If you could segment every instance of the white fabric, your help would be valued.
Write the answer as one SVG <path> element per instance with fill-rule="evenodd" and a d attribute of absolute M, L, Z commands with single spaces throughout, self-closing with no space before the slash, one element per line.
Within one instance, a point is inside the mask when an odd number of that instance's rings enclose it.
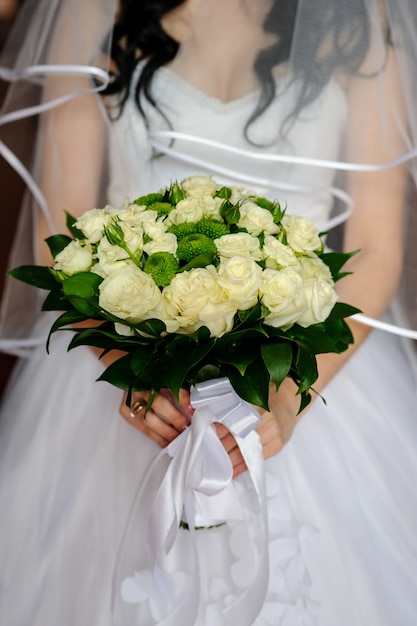
<path fill-rule="evenodd" d="M 241 588 L 225 609 L 224 621 L 237 624 L 254 621 L 263 606 L 269 578 L 267 514 L 262 448 L 258 434 L 253 430 L 260 420 L 259 412 L 236 395 L 227 377 L 199 383 L 191 389 L 191 404 L 195 410 L 191 425 L 156 456 L 148 467 L 135 496 L 117 559 L 114 581 L 114 624 L 140 623 L 143 618 L 143 603 L 152 597 L 158 606 L 150 608 L 154 617 L 161 626 L 194 623 L 197 617 L 204 579 L 201 575 L 206 566 L 201 567 L 196 534 L 201 527 L 231 524 L 245 537 L 247 552 L 256 555 L 251 576 L 247 576 L 245 583 L 239 583 Z M 246 489 L 250 495 L 250 502 L 239 490 L 239 483 L 232 480 L 232 464 L 213 427 L 214 422 L 223 423 L 234 435 L 247 465 Z M 185 521 L 189 527 L 188 545 L 184 546 L 184 530 L 179 523 Z M 174 563 L 177 571 L 171 571 Z M 167 456 L 172 459 L 167 465 Z"/>
<path fill-rule="evenodd" d="M 179 140 L 175 140 L 174 147 L 190 158 L 203 158 L 211 167 L 199 167 L 192 163 L 183 163 L 166 155 L 152 158 L 155 153 L 147 140 L 147 135 L 166 128 L 166 123 L 158 112 L 144 100 L 143 105 L 149 122 L 147 130 L 132 98 L 127 104 L 123 116 L 116 122 L 117 130 L 112 136 L 109 153 L 113 170 L 117 169 L 118 175 L 112 177 L 109 192 L 110 202 L 120 204 L 125 195 L 133 198 L 164 186 L 171 180 L 179 180 L 189 175 L 211 172 L 215 166 L 222 166 L 231 172 L 229 177 L 216 175 L 216 180 L 237 184 L 236 175 L 241 174 L 265 180 L 265 184 L 256 186 L 257 193 L 279 198 L 283 205 L 287 202 L 293 213 L 302 213 L 307 204 L 310 217 L 319 228 L 326 226 L 333 200 L 330 192 L 334 174 L 332 170 L 320 170 L 320 179 L 316 167 L 257 161 Z M 242 129 L 257 101 L 258 90 L 226 104 L 206 95 L 190 84 L 170 68 L 161 68 L 154 79 L 153 93 L 158 95 L 159 105 L 178 132 L 217 141 L 241 148 L 248 148 Z M 288 151 L 335 161 L 339 155 L 341 138 L 346 120 L 347 107 L 344 92 L 333 80 L 292 129 L 285 141 L 278 137 L 266 151 L 272 153 Z M 250 139 L 264 146 L 277 134 L 280 120 L 286 118 L 293 105 L 297 88 L 285 90 L 290 78 L 286 76 L 277 81 L 278 89 L 283 92 L 255 124 Z M 264 153 L 266 148 L 251 147 L 251 152 Z M 290 190 L 294 186 L 303 190 L 297 193 Z M 331 118 L 332 132 L 328 132 L 328 122 Z"/>
<path fill-rule="evenodd" d="M 327 407 L 318 399 L 297 427 L 294 436 L 281 453 L 266 462 L 270 565 L 270 581 L 266 603 L 253 626 L 415 626 L 417 611 L 417 506 L 415 490 L 417 479 L 417 443 L 416 394 L 398 338 L 375 330 L 326 390 Z M 5 399 L 0 424 L 0 623 L 9 626 L 113 626 L 111 610 L 112 577 L 120 542 L 133 497 L 148 464 L 158 451 L 157 446 L 122 420 L 118 412 L 121 392 L 104 383 L 94 382 L 103 368 L 86 347 L 66 353 L 69 335 L 64 331 L 53 338 L 49 357 L 41 345 L 22 368 Z M 250 548 L 240 524 L 196 531 L 202 594 L 196 626 L 230 626 L 222 612 L 252 577 L 257 556 Z M 114 127 L 113 143 L 124 143 L 125 160 L 112 162 L 111 197 L 113 202 L 148 192 L 168 180 L 196 173 L 194 168 L 163 157 L 152 159 L 144 147 L 145 127 L 130 101 L 122 118 Z M 166 68 L 156 76 L 155 91 L 170 104 L 177 128 L 240 144 L 241 124 L 232 122 L 238 115 L 245 116 L 253 96 L 224 105 L 195 90 Z M 335 83 L 330 83 L 303 122 L 299 120 L 290 133 L 295 150 L 305 153 L 318 142 L 324 158 L 332 158 L 337 151 L 344 114 L 343 94 Z M 146 626 L 160 622 L 161 598 L 153 596 L 147 570 L 138 573 L 144 600 L 139 617 L 116 626 Z M 329 205 L 317 192 L 306 205 L 295 195 L 284 196 L 294 213 L 305 207 L 313 219 L 327 220 Z M 184 561 L 172 563 L 172 585 L 179 590 L 186 584 L 188 533 L 183 530 Z M 288 165 L 287 182 L 302 180 L 316 186 L 333 184 L 329 172 L 322 171 L 323 181 Z M 236 481 L 244 499 L 255 504 L 245 475 Z M 52 320 L 45 313 L 33 335 L 48 328 Z M 261 135 L 269 125 L 267 113 L 257 125 Z M 281 108 L 287 106 L 285 100 L 272 105 Z M 144 548 L 145 538 L 137 537 L 137 543 Z M 177 626 L 195 626 L 183 621 Z"/>
<path fill-rule="evenodd" d="M 312 164 L 306 180 L 299 176 L 298 183 L 308 195 L 310 185 L 318 180 L 325 185 L 327 176 L 313 171 L 334 161 L 336 169 L 374 172 L 404 161 L 407 177 L 405 259 L 398 294 L 397 326 L 416 331 L 416 288 L 417 264 L 414 241 L 417 230 L 416 194 L 416 83 L 411 78 L 417 63 L 417 12 L 415 0 L 302 0 L 281 2 L 236 0 L 227 3 L 209 0 L 191 3 L 189 29 L 183 25 L 182 43 L 173 62 L 183 68 L 201 61 L 193 46 L 193 35 L 203 30 L 208 38 L 207 62 L 196 71 L 197 83 L 211 89 L 211 74 L 217 75 L 216 65 L 236 54 L 235 42 L 246 43 L 238 55 L 244 65 L 254 61 L 243 56 L 250 50 L 259 52 L 267 41 L 272 46 L 269 51 L 275 60 L 269 69 L 295 77 L 299 87 L 296 111 L 297 125 L 309 122 L 304 103 L 331 76 L 336 75 L 353 96 L 355 113 L 347 151 L 330 156 L 314 149 L 316 142 L 304 143 L 305 154 L 296 154 L 290 141 L 277 142 L 270 152 L 283 162 L 299 159 Z M 65 106 L 68 123 L 78 110 L 75 96 L 81 92 L 100 90 L 105 83 L 109 65 L 112 29 L 118 6 L 129 5 L 139 29 L 147 29 L 152 2 L 135 3 L 104 0 L 26 0 L 0 58 L 0 75 L 12 82 L 0 114 L 0 153 L 25 181 L 29 191 L 25 211 L 21 211 L 17 236 L 13 246 L 9 267 L 33 262 L 35 254 L 31 249 L 34 225 L 29 215 L 42 209 L 53 232 L 55 200 L 43 197 L 39 177 L 44 167 L 43 124 L 51 123 L 45 111 L 60 101 L 71 100 L 75 107 Z M 0 311 L 0 349 L 20 356 L 29 353 L 37 338 L 27 339 L 40 307 L 31 289 L 7 279 Z M 329 223 L 334 227 L 352 208 L 347 192 L 347 177 L 341 176 L 336 188 L 322 189 L 323 200 L 329 202 L 332 196 L 342 201 Z M 247 130 L 252 140 L 271 141 L 292 119 L 278 117 L 272 127 L 259 120 Z M 278 171 L 278 163 L 257 173 L 269 189 L 288 189 L 286 168 Z M 181 158 L 198 158 L 203 161 L 211 160 L 213 171 L 225 171 L 215 153 L 196 144 L 192 150 L 187 144 Z M 68 176 L 62 155 L 56 153 L 51 164 L 56 189 L 62 189 Z M 151 132 L 148 136 L 148 147 L 164 144 L 165 151 L 180 150 L 182 143 Z M 251 160 L 233 159 L 233 171 L 238 180 L 246 180 L 251 173 Z M 231 85 L 240 94 L 246 91 L 247 72 L 236 71 Z M 377 151 L 369 150 L 369 134 L 361 132 L 364 127 L 372 129 L 374 123 L 378 130 Z M 288 53 L 278 60 L 270 34 L 277 33 Z M 279 102 L 289 78 L 280 78 L 276 95 Z M 174 115 L 171 128 L 162 124 L 160 131 L 180 132 Z M 242 137 L 243 126 L 249 119 L 241 116 L 241 129 L 234 125 L 235 138 Z M 259 102 L 260 90 L 252 97 L 251 115 Z M 399 71 L 392 72 L 387 64 L 392 55 Z M 107 180 L 109 169 L 102 167 L 103 181 Z M 204 126 L 203 134 L 211 134 L 212 128 Z M 417 368 L 415 356 L 410 351 L 410 360 Z M 11 120 L 24 119 L 23 127 Z M 362 318 L 363 323 L 374 325 L 373 321 Z M 94 201 L 101 205 L 104 195 Z M 294 114 L 294 106 L 284 112 Z M 188 128 L 184 118 L 179 125 Z M 229 143 L 228 133 L 222 139 Z M 378 104 L 372 102 L 376 93 Z M 265 73 L 260 82 L 265 85 Z M 232 104 L 242 103 L 243 97 Z M 319 191 L 314 185 L 313 195 Z"/>

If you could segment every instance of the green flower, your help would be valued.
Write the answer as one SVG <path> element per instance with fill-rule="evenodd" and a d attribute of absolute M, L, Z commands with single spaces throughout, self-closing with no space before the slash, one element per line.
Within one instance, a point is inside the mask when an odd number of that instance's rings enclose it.
<path fill-rule="evenodd" d="M 195 225 L 195 229 L 197 233 L 200 233 L 205 235 L 211 239 L 216 239 L 224 235 L 229 234 L 230 228 L 225 224 L 221 222 L 211 219 L 205 218 L 198 221 Z"/>
<path fill-rule="evenodd" d="M 195 222 L 186 222 L 171 226 L 166 230 L 176 236 L 177 240 L 179 240 L 186 236 L 196 233 L 197 231 Z"/>
<path fill-rule="evenodd" d="M 157 201 L 150 204 L 146 207 L 150 210 L 153 210 L 157 212 L 159 218 L 160 217 L 165 216 L 169 214 L 169 212 L 174 208 L 174 206 L 167 202 Z"/>
<path fill-rule="evenodd" d="M 203 254 L 216 254 L 216 247 L 212 239 L 205 235 L 200 233 L 194 233 L 184 237 L 178 242 L 177 255 L 179 259 L 184 260 L 188 262 L 197 256 Z"/>
<path fill-rule="evenodd" d="M 145 272 L 151 275 L 154 281 L 158 286 L 163 287 L 169 285 L 172 279 L 178 271 L 179 267 L 177 259 L 171 253 L 162 251 L 151 254 L 147 259 L 143 268 Z"/>
<path fill-rule="evenodd" d="M 156 202 L 161 202 L 163 199 L 163 195 L 159 193 L 150 193 L 150 194 L 143 196 L 140 197 L 133 201 L 133 204 L 135 204 L 139 206 L 148 206 Z"/>

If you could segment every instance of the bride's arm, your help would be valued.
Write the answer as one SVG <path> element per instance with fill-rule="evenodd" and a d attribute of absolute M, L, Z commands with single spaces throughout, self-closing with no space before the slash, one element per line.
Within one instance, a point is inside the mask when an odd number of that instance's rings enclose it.
<path fill-rule="evenodd" d="M 405 191 L 406 173 L 402 165 L 386 171 L 377 173 L 351 173 L 347 183 L 355 201 L 355 209 L 344 230 L 344 251 L 361 250 L 351 259 L 345 268 L 353 273 L 336 284 L 340 301 L 355 305 L 370 317 L 379 318 L 387 308 L 396 290 L 402 266 L 402 253 L 403 211 Z M 381 127 L 379 111 L 381 94 L 377 90 L 373 78 L 356 78 L 351 81 L 348 91 L 350 116 L 347 132 L 347 160 L 354 159 L 364 163 L 381 163 L 387 160 L 384 145 L 399 146 L 401 140 L 394 123 Z M 297 416 L 298 400 L 295 396 L 295 385 L 287 379 L 277 393 L 271 388 L 270 399 L 271 413 L 261 411 L 263 419 L 258 430 L 263 443 L 265 457 L 276 454 L 288 440 L 301 415 Z M 319 377 L 314 389 L 325 396 L 325 388 L 327 384 L 365 340 L 371 329 L 351 319 L 349 323 L 354 336 L 354 343 L 345 353 L 319 355 L 318 360 Z M 391 98 L 402 91 L 397 86 L 398 74 L 396 70 L 394 53 L 391 48 L 384 71 L 386 80 L 385 87 Z M 396 101 L 394 109 L 401 116 L 403 106 L 401 101 Z M 359 141 L 361 146 L 359 155 L 357 148 Z M 241 465 L 237 472 L 245 468 Z"/>
<path fill-rule="evenodd" d="M 105 140 L 105 123 L 99 109 L 97 95 L 88 93 L 49 111 L 42 120 L 41 137 L 41 147 L 38 152 L 41 163 L 40 184 L 50 211 L 50 217 L 56 233 L 66 233 L 65 210 L 77 217 L 87 210 L 97 206 L 104 162 Z M 36 228 L 36 243 L 38 262 L 49 265 L 51 258 L 45 240 L 51 233 L 44 215 L 39 213 Z M 59 79 L 54 79 L 53 83 L 47 91 L 48 98 L 59 95 Z M 85 78 L 85 88 L 90 86 Z"/>

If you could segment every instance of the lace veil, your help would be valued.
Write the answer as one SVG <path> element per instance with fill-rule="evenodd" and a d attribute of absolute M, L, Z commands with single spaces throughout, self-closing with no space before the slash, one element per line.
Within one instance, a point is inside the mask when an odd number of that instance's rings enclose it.
<path fill-rule="evenodd" d="M 395 321 L 384 329 L 417 339 L 417 112 L 417 81 L 413 79 L 417 61 L 417 8 L 415 0 L 215 0 L 189 0 L 190 21 L 171 22 L 182 32 L 181 42 L 171 67 L 186 67 L 190 61 L 189 44 L 215 10 L 216 20 L 212 29 L 211 66 L 222 63 L 222 54 L 234 55 L 233 39 L 244 31 L 248 41 L 248 59 L 261 86 L 257 107 L 242 129 L 247 141 L 246 150 L 177 132 L 172 118 L 155 128 L 148 125 L 148 142 L 153 148 L 156 161 L 163 154 L 204 167 L 210 173 L 277 197 L 286 189 L 285 168 L 302 166 L 313 172 L 322 167 L 337 172 L 331 185 L 319 190 L 326 202 L 331 201 L 332 213 L 325 229 L 332 231 L 328 241 L 337 246 L 337 233 L 355 209 L 355 194 L 365 176 L 373 175 L 375 183 L 388 171 L 403 171 L 406 182 L 404 194 L 404 261 L 401 281 L 393 309 Z M 108 137 L 112 130 L 111 109 L 105 107 L 100 93 L 110 84 L 115 67 L 111 60 L 112 28 L 121 8 L 115 0 L 26 0 L 0 61 L 0 77 L 11 84 L 0 118 L 0 152 L 25 180 L 27 189 L 9 267 L 35 261 L 32 233 L 39 211 L 43 212 L 52 232 L 56 230 L 44 192 L 46 172 L 47 188 L 68 184 L 68 168 L 54 128 L 54 112 L 60 111 L 70 126 L 72 117 L 78 114 L 77 101 L 88 96 L 100 120 L 102 137 Z M 345 138 L 337 160 L 318 158 L 314 145 L 303 155 L 293 153 L 289 138 L 294 120 L 308 114 L 308 105 L 318 99 L 322 89 L 334 79 L 346 94 L 347 120 Z M 3 298 L 0 349 L 22 356 L 43 338 L 29 332 L 39 311 L 39 294 L 15 281 L 8 280 Z M 290 84 L 297 89 L 298 102 L 260 144 L 255 127 L 270 104 Z M 87 196 L 82 210 L 105 204 L 107 174 L 106 141 L 99 141 L 96 149 L 104 154 L 92 182 L 91 198 Z M 178 1 L 162 2 L 142 2 L 141 19 L 146 19 L 162 5 L 175 11 Z M 203 64 L 194 78 L 203 91 L 210 93 L 210 73 Z M 86 175 L 86 156 L 80 153 L 78 169 L 71 170 L 74 185 Z M 30 118 L 32 133 L 25 131 L 25 142 L 17 141 L 20 119 Z M 261 179 L 250 174 L 251 161 L 265 161 L 265 174 Z M 243 72 L 241 85 L 234 80 L 238 96 L 253 88 Z M 224 171 L 221 154 L 233 153 L 235 168 Z M 308 197 L 312 190 L 311 175 L 307 185 L 300 177 L 297 188 Z M 196 159 L 190 146 L 198 143 L 205 158 Z M 375 133 L 377 149 L 369 149 L 368 132 Z M 151 81 L 144 91 L 153 107 Z M 3 206 L 2 219 L 7 219 L 7 206 Z M 276 78 L 284 74 L 287 80 L 278 83 Z M 380 322 L 365 319 L 371 326 Z M 235 67 L 243 66 L 240 56 Z"/>

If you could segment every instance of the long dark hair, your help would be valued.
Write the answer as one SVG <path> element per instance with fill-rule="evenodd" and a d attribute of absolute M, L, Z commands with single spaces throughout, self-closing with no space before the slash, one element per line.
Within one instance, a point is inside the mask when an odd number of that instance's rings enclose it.
<path fill-rule="evenodd" d="M 290 57 L 292 38 L 295 29 L 301 27 L 305 36 L 299 54 L 295 53 L 291 59 L 293 79 L 298 81 L 300 86 L 297 105 L 282 125 L 289 125 L 305 106 L 314 101 L 335 71 L 351 74 L 358 72 L 367 52 L 369 44 L 369 23 L 364 0 L 314 0 L 314 19 L 310 18 L 307 26 L 297 22 L 297 12 L 299 0 L 275 0 L 265 21 L 264 31 L 277 35 L 277 42 L 260 52 L 255 62 L 254 69 L 261 86 L 258 104 L 247 121 L 244 132 L 247 139 L 250 126 L 270 105 L 276 96 L 276 84 L 273 73 L 274 68 L 288 61 Z M 156 70 L 169 62 L 175 57 L 179 46 L 161 27 L 160 20 L 167 12 L 183 4 L 184 0 L 121 0 L 121 9 L 114 28 L 111 54 L 117 70 L 105 94 L 120 94 L 119 113 L 123 110 L 131 85 L 133 73 L 138 62 L 144 60 L 144 65 L 134 89 L 135 99 L 139 110 L 146 119 L 141 103 L 142 94 L 154 107 L 158 107 L 152 96 L 151 83 Z M 325 51 L 322 44 L 325 39 L 326 43 Z"/>

